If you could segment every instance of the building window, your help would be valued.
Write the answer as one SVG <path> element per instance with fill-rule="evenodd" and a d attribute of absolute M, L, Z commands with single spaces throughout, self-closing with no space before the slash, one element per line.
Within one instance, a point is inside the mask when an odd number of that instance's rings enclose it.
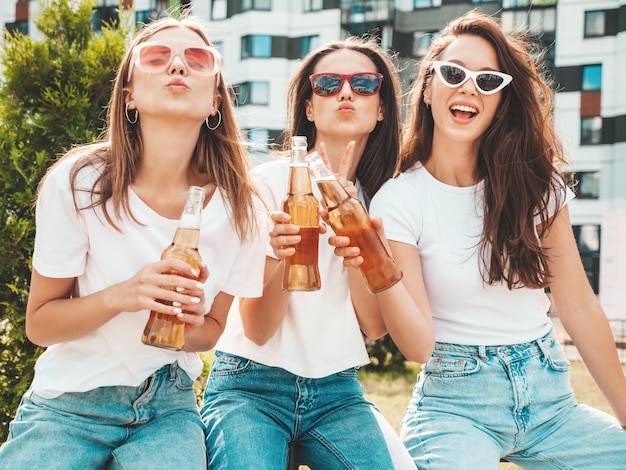
<path fill-rule="evenodd" d="M 529 13 L 528 9 L 507 11 L 502 12 L 500 20 L 502 28 L 505 32 L 510 33 L 517 30 L 523 30 L 528 29 L 533 36 L 542 37 L 544 33 L 556 32 L 556 8 L 543 8 L 541 9 L 531 9 Z"/>
<path fill-rule="evenodd" d="M 437 36 L 439 32 L 414 32 L 413 37 L 412 56 L 417 58 L 422 57 L 426 54 L 431 43 Z"/>
<path fill-rule="evenodd" d="M 585 224 L 583 225 L 573 225 L 573 229 L 580 255 L 587 277 L 595 293 L 599 293 L 599 275 L 600 253 L 600 226 L 593 224 Z"/>
<path fill-rule="evenodd" d="M 239 106 L 252 105 L 269 105 L 269 82 L 263 81 L 255 81 L 253 82 L 243 82 L 233 87 L 237 97 L 237 102 Z"/>
<path fill-rule="evenodd" d="M 110 24 L 118 20 L 118 15 L 117 6 L 100 6 L 95 9 L 94 14 L 91 19 L 91 23 L 95 31 L 100 32 L 104 24 Z"/>
<path fill-rule="evenodd" d="M 267 152 L 269 147 L 269 129 L 254 128 L 256 129 L 249 129 L 247 132 L 247 136 L 249 143 L 250 149 L 254 151 L 261 152 Z"/>
<path fill-rule="evenodd" d="M 586 11 L 584 21 L 584 38 L 595 37 L 600 37 L 605 35 L 605 11 Z"/>
<path fill-rule="evenodd" d="M 597 64 L 595 65 L 587 65 L 583 66 L 582 71 L 582 80 L 581 91 L 600 91 L 602 83 L 602 64 Z"/>
<path fill-rule="evenodd" d="M 441 5 L 441 1 L 433 0 L 414 0 L 413 5 L 414 5 L 414 9 L 429 8 L 436 6 L 440 6 Z"/>
<path fill-rule="evenodd" d="M 225 60 L 224 48 L 224 44 L 222 40 L 218 41 L 213 41 L 212 44 L 215 49 L 220 53 L 222 65 L 224 64 Z"/>
<path fill-rule="evenodd" d="M 271 11 L 271 0 L 241 0 L 241 11 L 245 12 L 246 11 L 252 10 Z"/>
<path fill-rule="evenodd" d="M 581 138 L 580 145 L 597 145 L 601 144 L 602 128 L 602 117 L 598 116 L 592 117 L 581 118 Z"/>
<path fill-rule="evenodd" d="M 304 12 L 306 12 L 319 11 L 323 9 L 323 0 L 304 0 Z"/>
<path fill-rule="evenodd" d="M 302 58 L 306 56 L 311 51 L 318 47 L 319 43 L 319 36 L 316 35 L 312 36 L 307 36 L 299 38 L 300 42 L 300 54 L 297 58 Z"/>
<path fill-rule="evenodd" d="M 211 20 L 222 20 L 227 18 L 227 0 L 213 0 L 211 8 Z"/>
<path fill-rule="evenodd" d="M 5 23 L 5 27 L 8 33 L 14 34 L 14 33 L 18 32 L 25 35 L 29 35 L 29 24 L 28 20 L 22 20 L 20 21 L 16 21 L 12 23 Z"/>
<path fill-rule="evenodd" d="M 255 58 L 267 58 L 271 57 L 272 45 L 272 36 L 268 35 L 249 35 L 241 38 L 241 58 L 243 59 L 252 57 Z"/>
<path fill-rule="evenodd" d="M 586 172 L 576 172 L 570 175 L 574 183 L 573 190 L 577 198 L 582 199 L 598 199 L 599 197 L 600 171 L 590 171 Z"/>
<path fill-rule="evenodd" d="M 511 9 L 524 7 L 528 7 L 530 3 L 530 0 L 503 0 L 502 5 L 503 8 L 507 9 Z"/>

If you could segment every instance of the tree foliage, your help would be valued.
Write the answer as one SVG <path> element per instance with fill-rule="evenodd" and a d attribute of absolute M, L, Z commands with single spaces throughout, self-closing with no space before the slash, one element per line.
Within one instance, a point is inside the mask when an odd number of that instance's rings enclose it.
<path fill-rule="evenodd" d="M 21 396 L 27 389 L 33 377 L 35 362 L 42 350 L 28 341 L 25 334 L 25 312 L 28 294 L 35 231 L 34 206 L 38 182 L 51 164 L 74 144 L 92 141 L 98 137 L 103 129 L 114 76 L 125 50 L 126 40 L 133 32 L 129 22 L 130 15 L 120 11 L 120 21 L 102 25 L 96 32 L 92 22 L 97 0 L 39 0 L 39 12 L 34 24 L 43 37 L 39 41 L 32 36 L 6 32 L 0 46 L 2 73 L 0 81 L 0 261 L 0 390 L 0 440 L 5 440 L 8 430 L 8 423 L 14 414 Z"/>

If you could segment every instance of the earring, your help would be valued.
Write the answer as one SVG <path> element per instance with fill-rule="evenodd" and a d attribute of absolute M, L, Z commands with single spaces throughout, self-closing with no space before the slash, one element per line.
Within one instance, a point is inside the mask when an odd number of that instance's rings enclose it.
<path fill-rule="evenodd" d="M 134 116 L 134 120 L 130 118 L 129 111 L 129 104 L 131 103 L 126 103 L 125 108 L 125 116 L 127 120 L 130 124 L 135 124 L 138 120 L 138 110 L 134 109 L 135 110 L 130 110 L 135 112 Z"/>
<path fill-rule="evenodd" d="M 209 118 L 212 116 L 208 116 L 205 120 L 205 124 L 208 129 L 212 131 L 216 130 L 219 126 L 221 124 L 222 118 L 221 113 L 219 109 L 216 110 L 218 118 L 217 123 L 215 126 L 211 126 L 209 123 Z"/>

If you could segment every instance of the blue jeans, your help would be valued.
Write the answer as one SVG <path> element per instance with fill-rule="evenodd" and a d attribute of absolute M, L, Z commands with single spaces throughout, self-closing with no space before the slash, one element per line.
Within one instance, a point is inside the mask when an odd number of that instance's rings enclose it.
<path fill-rule="evenodd" d="M 498 470 L 500 457 L 527 469 L 589 470 L 626 470 L 626 432 L 612 416 L 586 406 L 577 404 L 570 383 L 569 362 L 551 331 L 541 339 L 527 343 L 507 346 L 473 346 L 437 343 L 432 357 L 422 369 L 401 427 L 401 436 L 419 469 L 436 470 Z"/>
<path fill-rule="evenodd" d="M 9 438 L 0 449 L 0 470 L 29 469 L 128 469 L 144 470 L 149 468 L 206 470 L 206 452 L 204 444 L 204 428 L 199 415 L 190 377 L 175 363 L 163 367 L 152 375 L 140 387 L 103 387 L 80 393 L 67 393 L 52 399 L 44 399 L 31 392 L 26 393 L 10 426 Z"/>
<path fill-rule="evenodd" d="M 363 397 L 356 369 L 351 369 L 318 379 L 300 377 L 280 368 L 266 366 L 245 358 L 218 352 L 210 373 L 200 413 L 207 429 L 207 449 L 210 470 L 286 470 L 288 461 L 288 443 L 296 441 L 301 462 L 313 469 L 336 470 L 392 469 L 393 465 L 382 433 L 377 423 L 375 407 Z"/>

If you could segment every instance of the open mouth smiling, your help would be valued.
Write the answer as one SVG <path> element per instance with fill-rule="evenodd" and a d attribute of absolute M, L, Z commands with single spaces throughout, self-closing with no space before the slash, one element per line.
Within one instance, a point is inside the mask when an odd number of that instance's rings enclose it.
<path fill-rule="evenodd" d="M 453 105 L 450 109 L 454 117 L 462 119 L 470 119 L 474 117 L 474 116 L 478 114 L 478 110 L 473 107 L 465 105 Z"/>

